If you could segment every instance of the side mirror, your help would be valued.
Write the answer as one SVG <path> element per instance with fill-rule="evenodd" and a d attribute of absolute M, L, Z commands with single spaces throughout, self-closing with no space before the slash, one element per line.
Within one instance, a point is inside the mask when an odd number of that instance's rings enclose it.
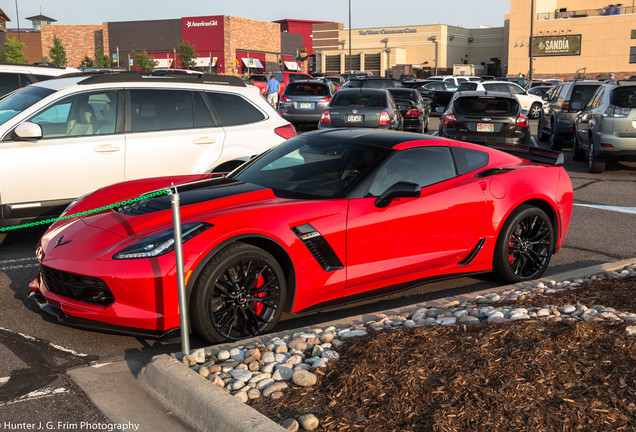
<path fill-rule="evenodd" d="M 375 206 L 379 208 L 386 208 L 395 198 L 419 197 L 421 193 L 421 189 L 419 185 L 414 183 L 402 181 L 394 184 L 385 190 L 374 202 Z"/>
<path fill-rule="evenodd" d="M 18 140 L 36 140 L 41 139 L 43 134 L 42 129 L 40 125 L 32 122 L 23 122 L 14 129 L 14 134 Z"/>

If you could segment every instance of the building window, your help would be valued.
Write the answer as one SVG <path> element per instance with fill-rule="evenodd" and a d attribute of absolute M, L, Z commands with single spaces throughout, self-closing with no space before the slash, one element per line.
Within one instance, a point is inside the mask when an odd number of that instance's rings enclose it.
<path fill-rule="evenodd" d="M 629 63 L 636 63 L 636 47 L 630 47 L 630 52 Z"/>
<path fill-rule="evenodd" d="M 631 39 L 636 39 L 636 30 L 631 30 Z"/>

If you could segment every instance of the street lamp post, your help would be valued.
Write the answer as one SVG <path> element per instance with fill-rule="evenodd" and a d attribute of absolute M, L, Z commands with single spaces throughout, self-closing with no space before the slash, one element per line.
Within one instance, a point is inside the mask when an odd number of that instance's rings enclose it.
<path fill-rule="evenodd" d="M 352 43 L 351 16 L 351 0 L 349 0 L 348 5 L 349 3 L 349 73 L 353 73 L 351 66 L 352 64 Z"/>
<path fill-rule="evenodd" d="M 529 79 L 531 83 L 533 79 L 533 33 L 534 11 L 534 0 L 531 0 L 530 3 L 531 3 L 530 26 L 529 52 Z"/>
<path fill-rule="evenodd" d="M 435 58 L 434 75 L 436 76 L 438 73 L 438 44 L 436 36 L 435 37 L 434 35 L 427 38 L 435 44 Z"/>

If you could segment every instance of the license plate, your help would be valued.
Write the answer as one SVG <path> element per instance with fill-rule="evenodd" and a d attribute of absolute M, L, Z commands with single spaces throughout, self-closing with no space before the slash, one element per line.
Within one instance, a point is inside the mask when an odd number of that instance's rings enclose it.
<path fill-rule="evenodd" d="M 486 124 L 478 123 L 477 126 L 477 132 L 494 132 L 494 124 Z"/>
<path fill-rule="evenodd" d="M 361 115 L 347 115 L 346 117 L 346 121 L 349 123 L 362 123 L 363 119 L 363 116 Z"/>
<path fill-rule="evenodd" d="M 307 102 L 302 102 L 299 104 L 299 108 L 302 109 L 312 109 L 313 107 L 313 103 Z"/>

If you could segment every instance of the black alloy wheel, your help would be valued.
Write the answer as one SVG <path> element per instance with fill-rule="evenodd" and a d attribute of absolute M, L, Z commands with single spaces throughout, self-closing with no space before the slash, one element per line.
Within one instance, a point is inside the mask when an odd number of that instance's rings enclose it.
<path fill-rule="evenodd" d="M 537 207 L 527 206 L 521 206 L 507 220 L 498 238 L 493 261 L 493 270 L 500 279 L 506 282 L 515 282 L 531 280 L 540 277 L 548 267 L 554 246 L 554 237 L 552 224 L 546 213 Z"/>
<path fill-rule="evenodd" d="M 261 249 L 241 242 L 236 242 L 219 252 L 206 266 L 198 280 L 191 302 L 193 329 L 209 342 L 218 342 L 243 339 L 260 335 L 271 330 L 279 320 L 285 299 L 286 287 L 284 274 L 280 266 L 273 256 Z"/>

